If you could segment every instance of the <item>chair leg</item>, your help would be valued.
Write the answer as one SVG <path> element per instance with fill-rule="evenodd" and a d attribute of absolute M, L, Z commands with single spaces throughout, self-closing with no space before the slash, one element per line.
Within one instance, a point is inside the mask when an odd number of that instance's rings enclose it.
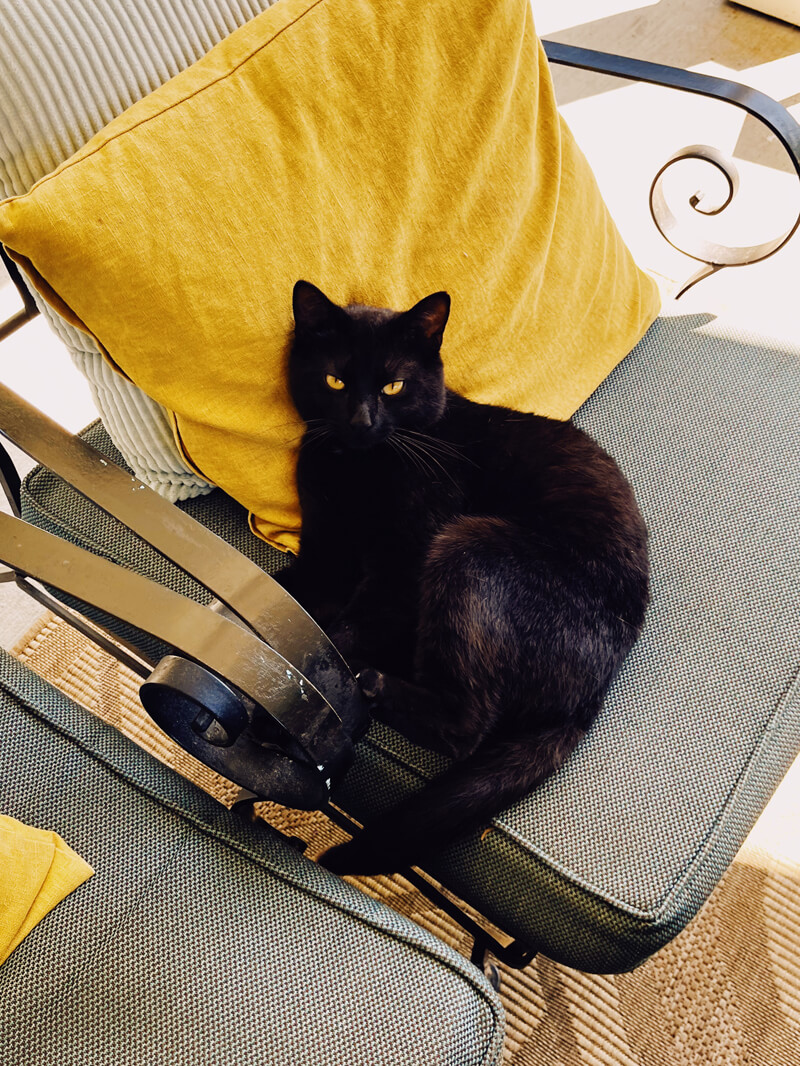
<path fill-rule="evenodd" d="M 485 974 L 490 983 L 496 992 L 499 992 L 501 987 L 501 976 L 498 967 L 491 961 L 490 954 L 490 950 L 481 938 L 476 938 L 473 943 L 471 958 L 472 963 Z"/>

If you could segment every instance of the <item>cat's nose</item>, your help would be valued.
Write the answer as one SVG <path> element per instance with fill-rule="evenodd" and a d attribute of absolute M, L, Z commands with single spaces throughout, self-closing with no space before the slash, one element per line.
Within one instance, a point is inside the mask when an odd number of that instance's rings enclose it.
<path fill-rule="evenodd" d="M 368 405 L 365 403 L 359 405 L 354 412 L 350 419 L 350 426 L 357 429 L 367 429 L 371 428 L 374 422 L 374 416 Z"/>

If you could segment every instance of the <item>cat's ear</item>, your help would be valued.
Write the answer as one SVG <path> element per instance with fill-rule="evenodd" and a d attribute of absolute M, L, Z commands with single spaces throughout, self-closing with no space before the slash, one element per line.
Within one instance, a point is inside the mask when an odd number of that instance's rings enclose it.
<path fill-rule="evenodd" d="M 296 332 L 321 335 L 331 332 L 341 323 L 344 312 L 325 295 L 319 288 L 304 280 L 298 280 L 293 289 L 293 309 Z"/>
<path fill-rule="evenodd" d="M 451 303 L 448 293 L 441 291 L 425 297 L 406 313 L 404 317 L 413 330 L 432 346 L 438 349 L 442 342 L 443 334 L 449 316 Z"/>

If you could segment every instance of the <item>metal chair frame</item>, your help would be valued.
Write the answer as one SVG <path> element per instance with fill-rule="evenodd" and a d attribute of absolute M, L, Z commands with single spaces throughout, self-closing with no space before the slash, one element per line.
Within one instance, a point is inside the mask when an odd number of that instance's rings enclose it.
<path fill-rule="evenodd" d="M 130 479 L 77 438 L 73 438 L 6 390 L 0 390 L 0 431 L 117 517 L 210 588 L 220 601 L 209 610 L 163 589 L 163 610 L 157 631 L 169 644 L 187 616 L 202 635 L 177 649 L 185 659 L 200 669 L 204 695 L 216 676 L 241 696 L 250 717 L 243 727 L 226 717 L 224 697 L 218 717 L 211 716 L 205 737 L 196 723 L 175 738 L 223 774 L 231 777 L 233 744 L 220 743 L 214 729 L 241 732 L 252 724 L 252 704 L 269 705 L 272 717 L 290 737 L 303 728 L 297 696 L 308 676 L 306 691 L 318 692 L 315 738 L 305 749 L 340 773 L 346 761 L 340 725 L 355 735 L 361 726 L 351 678 L 325 636 L 278 585 L 227 544 L 148 490 L 144 497 L 130 491 Z M 59 565 L 53 565 L 52 536 L 20 521 L 20 482 L 9 455 L 0 447 L 0 474 L 13 514 L 0 517 L 0 559 L 12 568 L 1 579 L 15 580 L 24 591 L 67 620 L 145 678 L 155 666 L 139 648 L 124 647 L 32 582 L 31 577 L 100 607 L 154 634 L 153 583 L 59 541 Z M 698 94 L 737 106 L 763 123 L 782 145 L 800 179 L 800 126 L 781 104 L 760 92 L 737 83 L 666 66 L 544 40 L 546 56 L 553 63 Z M 800 215 L 782 235 L 747 248 L 731 248 L 707 241 L 696 233 L 683 234 L 662 190 L 663 174 L 681 159 L 703 159 L 725 176 L 729 191 L 721 203 L 709 204 L 701 191 L 691 196 L 690 205 L 700 215 L 717 215 L 731 203 L 740 185 L 735 166 L 713 147 L 694 145 L 674 153 L 657 172 L 650 189 L 650 210 L 656 226 L 669 243 L 704 265 L 680 288 L 679 296 L 701 280 L 722 269 L 761 261 L 781 249 L 800 226 Z M 498 938 L 481 926 L 422 872 L 408 871 L 404 875 L 442 910 L 459 922 L 474 939 L 472 958 L 497 984 L 497 970 L 487 962 L 489 953 L 512 967 L 524 967 L 536 953 L 536 947 Z M 242 670 L 238 649 L 245 642 L 260 664 L 279 662 L 295 674 L 274 710 L 276 689 Z M 22 308 L 0 325 L 1 341 L 40 313 L 15 264 L 0 245 L 0 256 L 20 297 Z M 325 698 L 313 686 L 315 660 L 334 667 L 339 686 Z M 270 776 L 244 775 L 241 799 L 250 801 Z M 325 813 L 352 833 L 359 830 L 345 813 L 329 805 Z M 154 717 L 168 730 L 172 704 L 160 708 L 156 698 Z M 326 806 L 322 789 L 319 806 Z"/>

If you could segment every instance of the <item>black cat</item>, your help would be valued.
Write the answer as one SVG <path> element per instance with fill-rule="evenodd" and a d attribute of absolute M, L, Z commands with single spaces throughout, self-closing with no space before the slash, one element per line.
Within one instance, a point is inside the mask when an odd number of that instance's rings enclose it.
<path fill-rule="evenodd" d="M 279 578 L 329 633 L 354 668 L 375 715 L 414 742 L 452 757 L 452 767 L 396 808 L 368 823 L 362 836 L 325 854 L 323 864 L 339 873 L 386 873 L 424 860 L 455 839 L 488 824 L 492 816 L 532 790 L 557 769 L 588 729 L 616 672 L 640 631 L 648 597 L 646 530 L 629 485 L 612 458 L 574 424 L 469 401 L 445 388 L 440 348 L 450 309 L 449 295 L 435 292 L 404 313 L 361 306 L 338 307 L 312 284 L 300 280 L 293 291 L 295 328 L 289 367 L 290 393 L 306 427 L 296 470 L 303 518 L 299 557 Z"/>

